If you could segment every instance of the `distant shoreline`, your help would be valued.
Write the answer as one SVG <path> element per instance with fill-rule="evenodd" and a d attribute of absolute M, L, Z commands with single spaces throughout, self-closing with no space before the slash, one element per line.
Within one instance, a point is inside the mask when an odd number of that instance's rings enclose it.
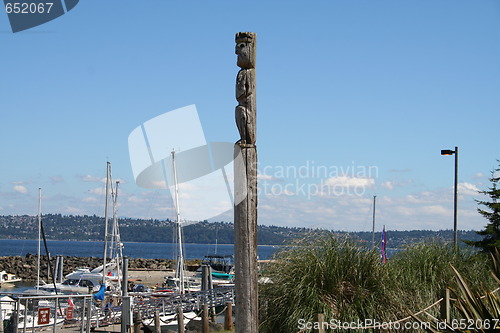
<path fill-rule="evenodd" d="M 94 242 L 104 242 L 101 240 L 92 240 L 64 239 L 47 239 L 47 241 L 54 242 Z M 185 242 L 185 244 L 194 244 L 199 245 L 216 246 L 214 245 L 223 246 L 233 246 L 233 243 L 203 243 L 189 242 Z M 161 242 L 144 242 L 128 241 L 124 241 L 123 244 L 144 244 L 142 243 L 151 244 L 171 244 L 173 243 Z M 5 240 L 16 240 L 21 241 L 25 240 L 32 241 L 37 241 L 37 239 L 23 238 L 0 238 L 0 241 Z M 260 244 L 256 246 L 263 247 L 279 247 L 288 246 L 285 244 Z"/>

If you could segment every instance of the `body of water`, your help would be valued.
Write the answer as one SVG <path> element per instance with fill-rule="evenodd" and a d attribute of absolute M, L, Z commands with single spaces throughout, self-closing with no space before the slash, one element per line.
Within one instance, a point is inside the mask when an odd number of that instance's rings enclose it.
<path fill-rule="evenodd" d="M 48 240 L 47 245 L 51 256 L 62 255 L 67 256 L 90 257 L 103 257 L 104 246 L 103 242 L 91 241 L 62 241 Z M 174 259 L 176 254 L 176 244 L 168 243 L 146 243 L 124 242 L 123 252 L 125 257 L 134 258 L 157 259 L 161 258 Z M 220 244 L 216 246 L 215 244 L 185 244 L 185 250 L 184 254 L 187 259 L 202 259 L 207 255 L 234 255 L 234 245 Z M 37 254 L 38 240 L 0 240 L 0 256 L 24 256 L 28 253 Z M 17 286 L 6 284 L 0 287 L 0 293 L 18 293 L 33 287 L 33 282 L 23 282 L 15 284 Z M 258 253 L 259 259 L 270 259 L 279 247 L 275 246 L 258 246 Z M 41 253 L 46 255 L 43 242 L 41 244 Z"/>
<path fill-rule="evenodd" d="M 103 242 L 91 241 L 62 241 L 48 240 L 47 245 L 51 256 L 62 255 L 67 256 L 90 257 L 103 257 L 104 246 Z M 123 252 L 125 256 L 132 258 L 159 259 L 159 258 L 174 259 L 176 251 L 176 244 L 168 243 L 146 243 L 124 242 Z M 185 250 L 184 254 L 186 259 L 201 259 L 207 255 L 219 254 L 220 255 L 234 255 L 234 245 L 230 244 L 185 244 L 185 245 Z M 37 254 L 38 240 L 0 240 L 0 256 L 24 256 L 28 253 Z M 279 247 L 275 246 L 262 245 L 258 247 L 258 253 L 259 259 L 270 259 Z M 41 246 L 41 253 L 46 254 L 42 241 Z"/>

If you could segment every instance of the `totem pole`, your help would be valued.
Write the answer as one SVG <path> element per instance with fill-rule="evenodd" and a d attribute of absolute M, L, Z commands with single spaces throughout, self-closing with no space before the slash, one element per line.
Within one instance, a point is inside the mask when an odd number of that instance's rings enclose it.
<path fill-rule="evenodd" d="M 237 304 L 236 319 L 236 332 L 247 333 L 258 333 L 258 327 L 257 245 L 257 167 L 256 134 L 256 75 L 255 71 L 256 57 L 256 34 L 248 32 L 238 32 L 235 39 L 236 43 L 237 64 L 240 68 L 236 81 L 236 97 L 238 104 L 235 110 L 236 122 L 240 136 L 235 145 L 235 157 L 240 154 L 242 163 L 235 163 L 235 204 L 234 217 L 235 239 L 235 279 Z"/>

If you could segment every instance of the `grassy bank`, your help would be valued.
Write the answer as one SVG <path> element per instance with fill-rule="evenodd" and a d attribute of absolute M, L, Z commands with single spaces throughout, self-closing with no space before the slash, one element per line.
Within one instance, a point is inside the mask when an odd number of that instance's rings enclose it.
<path fill-rule="evenodd" d="M 316 313 L 324 313 L 327 321 L 336 320 L 343 322 L 363 321 L 368 318 L 382 322 L 396 321 L 424 308 L 438 300 L 442 295 L 445 287 L 457 288 L 450 263 L 474 286 L 492 289 L 496 284 L 490 274 L 491 264 L 488 256 L 467 251 L 456 252 L 450 247 L 437 243 L 428 243 L 416 244 L 398 253 L 385 264 L 381 264 L 379 252 L 368 250 L 348 240 L 340 241 L 330 236 L 319 238 L 315 237 L 301 240 L 276 256 L 276 262 L 268 267 L 266 274 L 274 282 L 261 287 L 260 298 L 261 332 L 299 332 L 299 320 L 314 322 Z M 438 316 L 439 308 L 432 308 L 428 313 Z"/>

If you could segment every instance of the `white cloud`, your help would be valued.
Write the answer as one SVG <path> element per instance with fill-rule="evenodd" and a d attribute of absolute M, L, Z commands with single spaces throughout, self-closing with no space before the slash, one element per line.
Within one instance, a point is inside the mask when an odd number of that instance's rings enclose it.
<path fill-rule="evenodd" d="M 413 207 L 409 206 L 398 205 L 392 207 L 392 212 L 393 212 L 395 216 L 401 215 L 404 217 L 412 216 L 415 215 L 415 210 Z M 380 204 L 379 206 L 379 211 L 380 209 Z"/>
<path fill-rule="evenodd" d="M 439 205 L 428 205 L 430 206 L 426 206 L 422 207 L 422 213 L 424 213 L 430 215 L 434 215 L 449 216 L 450 214 L 450 210 L 443 206 Z"/>
<path fill-rule="evenodd" d="M 144 203 L 148 201 L 148 199 L 143 197 L 142 199 L 141 197 L 134 195 L 133 195 L 127 198 L 128 203 L 129 202 L 136 203 Z"/>
<path fill-rule="evenodd" d="M 409 194 L 404 197 L 406 203 L 416 204 L 420 204 L 425 205 L 423 204 L 432 205 L 438 203 L 447 203 L 453 201 L 453 195 L 452 188 L 444 188 L 429 191 L 425 191 Z"/>
<path fill-rule="evenodd" d="M 258 174 L 257 177 L 258 180 L 275 180 L 276 178 L 270 175 L 262 174 Z"/>
<path fill-rule="evenodd" d="M 397 188 L 407 187 L 405 188 L 407 188 L 413 184 L 415 182 L 411 179 L 402 179 L 396 178 L 394 179 L 385 181 L 380 183 L 379 185 L 383 188 L 389 190 L 393 190 Z"/>
<path fill-rule="evenodd" d="M 333 177 L 329 178 L 325 181 L 325 185 L 335 187 L 371 187 L 375 184 L 375 180 L 372 178 L 349 177 L 347 177 L 349 176 L 336 176 L 338 177 Z"/>
<path fill-rule="evenodd" d="M 390 190 L 393 190 L 394 188 L 394 183 L 391 181 L 387 181 L 380 184 L 383 188 Z"/>
<path fill-rule="evenodd" d="M 87 174 L 87 175 L 77 177 L 82 181 L 85 182 L 97 183 L 101 183 L 105 184 L 106 182 L 106 178 L 100 177 L 95 176 Z M 127 182 L 126 180 L 121 178 L 116 178 L 118 179 L 112 179 L 112 184 L 114 188 L 116 182 L 118 181 L 121 184 L 127 184 Z"/>
<path fill-rule="evenodd" d="M 320 227 L 335 230 L 358 231 L 371 231 L 373 202 L 372 197 L 366 192 L 362 195 L 312 196 L 306 201 L 302 196 L 291 196 L 281 195 L 275 196 L 259 195 L 259 223 L 270 225 Z M 451 229 L 453 225 L 453 187 L 445 188 L 430 189 L 406 195 L 381 195 L 377 197 L 376 220 L 378 229 L 383 224 L 391 230 L 404 230 L 427 229 L 432 230 Z M 477 204 L 469 197 L 463 196 L 459 202 L 459 229 L 471 229 L 478 230 L 483 226 L 482 217 L 476 212 Z M 335 184 L 365 184 L 362 182 L 339 182 Z M 472 185 L 464 185 L 470 190 L 475 189 Z"/>
<path fill-rule="evenodd" d="M 80 179 L 85 182 L 98 182 L 105 183 L 107 179 L 90 175 L 86 174 L 88 175 L 81 176 Z"/>
<path fill-rule="evenodd" d="M 470 183 L 464 182 L 465 183 L 460 183 L 458 184 L 458 188 L 457 190 L 459 194 L 464 195 L 478 195 L 479 190 L 475 185 Z"/>
<path fill-rule="evenodd" d="M 162 180 L 160 181 L 156 181 L 152 182 L 152 184 L 154 187 L 155 188 L 166 188 L 167 184 L 166 186 L 166 181 Z"/>
<path fill-rule="evenodd" d="M 102 187 L 97 187 L 99 188 L 96 188 L 89 190 L 90 193 L 98 195 L 105 195 L 106 191 L 106 189 Z"/>
<path fill-rule="evenodd" d="M 51 184 L 65 183 L 64 182 L 64 178 L 60 176 L 53 176 L 51 177 L 50 178 Z"/>
<path fill-rule="evenodd" d="M 84 214 L 85 212 L 85 210 L 81 208 L 75 207 L 67 207 L 63 209 L 63 212 L 69 214 Z"/>
<path fill-rule="evenodd" d="M 418 187 L 411 181 L 396 178 L 380 181 L 376 178 L 341 175 L 329 178 L 320 183 L 318 179 L 294 179 L 289 181 L 291 185 L 287 187 L 286 179 L 273 179 L 267 175 L 262 175 L 260 187 L 266 182 L 281 185 L 279 195 L 259 194 L 259 224 L 304 227 L 321 227 L 327 229 L 352 231 L 357 230 L 371 231 L 373 191 L 383 190 L 377 196 L 376 231 L 385 223 L 387 229 L 396 230 L 428 229 L 435 230 L 453 228 L 453 185 L 441 188 Z M 120 205 L 119 216 L 149 218 L 174 218 L 174 208 L 172 198 L 168 190 L 135 190 L 132 185 L 123 187 L 118 198 Z M 105 187 L 103 182 L 95 177 L 87 176 L 87 180 L 94 180 L 81 196 L 49 197 L 44 202 L 44 211 L 53 213 L 103 215 Z M 484 219 L 476 211 L 477 205 L 472 198 L 477 198 L 478 182 L 460 182 L 459 187 L 459 210 L 458 215 L 459 229 L 481 229 L 485 224 Z M 12 190 L 1 193 L 2 199 L 3 214 L 15 214 L 21 211 L 33 211 L 34 203 L 24 199 L 19 193 L 30 194 L 31 188 L 22 181 L 6 185 L 7 189 L 17 188 L 16 193 Z M 200 196 L 210 195 L 210 190 L 198 184 L 196 187 L 181 185 L 182 193 L 196 189 Z M 233 213 L 231 209 L 219 217 L 210 220 L 233 221 Z M 224 202 L 214 202 L 214 208 L 227 208 Z M 337 187 L 339 194 L 335 191 L 328 192 L 328 188 Z M 357 187 L 366 191 L 357 193 L 353 190 Z M 324 191 L 328 195 L 319 195 L 323 185 Z M 314 196 L 316 190 L 319 194 Z"/>
<path fill-rule="evenodd" d="M 15 185 L 14 187 L 13 185 L 13 190 L 17 192 L 22 194 L 26 194 L 28 193 L 28 189 L 25 186 L 21 185 Z"/>

